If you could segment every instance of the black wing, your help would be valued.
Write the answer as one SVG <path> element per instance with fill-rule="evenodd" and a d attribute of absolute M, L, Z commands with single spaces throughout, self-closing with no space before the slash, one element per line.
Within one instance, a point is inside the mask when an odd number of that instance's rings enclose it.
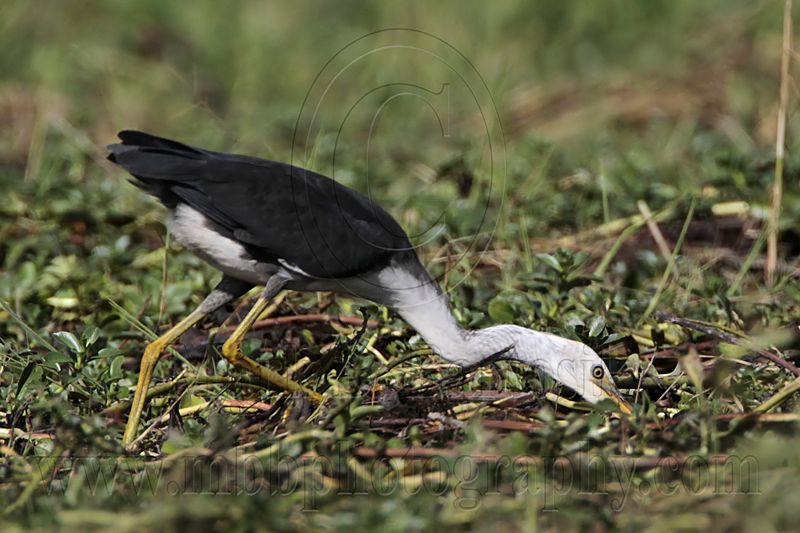
<path fill-rule="evenodd" d="M 315 277 L 341 278 L 355 275 L 384 266 L 395 253 L 406 254 L 412 248 L 407 236 L 399 225 L 384 209 L 361 194 L 317 173 L 282 163 L 251 157 L 203 150 L 140 132 L 124 131 L 119 134 L 122 143 L 109 145 L 111 161 L 120 165 L 138 179 L 136 185 L 157 197 L 169 208 L 185 202 L 213 221 L 222 233 L 241 242 L 256 259 L 273 262 L 283 259 Z"/>

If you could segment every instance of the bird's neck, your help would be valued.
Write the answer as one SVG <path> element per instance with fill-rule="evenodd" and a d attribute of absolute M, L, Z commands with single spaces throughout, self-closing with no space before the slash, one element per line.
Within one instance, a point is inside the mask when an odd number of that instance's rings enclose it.
<path fill-rule="evenodd" d="M 397 313 L 413 328 L 417 331 L 434 351 L 445 359 L 461 364 L 470 364 L 469 357 L 474 353 L 467 349 L 471 332 L 464 329 L 458 324 L 449 307 L 446 297 L 442 295 L 437 295 L 418 304 L 394 306 Z"/>
<path fill-rule="evenodd" d="M 394 269 L 384 273 L 381 277 L 386 287 L 391 287 L 389 301 L 382 302 L 391 307 L 411 326 L 420 334 L 431 348 L 443 358 L 463 366 L 473 364 L 510 347 L 509 357 L 517 357 L 513 348 L 522 328 L 515 326 L 497 326 L 473 331 L 464 329 L 459 325 L 450 308 L 448 298 L 430 278 L 413 271 L 409 273 L 406 269 Z"/>
<path fill-rule="evenodd" d="M 450 310 L 446 297 L 442 295 L 437 299 L 432 300 L 424 306 L 417 307 L 397 308 L 398 313 L 421 335 L 432 349 L 443 358 L 463 366 L 472 365 L 505 350 L 507 358 L 518 359 L 517 343 L 524 329 L 513 325 L 500 325 L 477 330 L 468 330 L 461 327 Z"/>

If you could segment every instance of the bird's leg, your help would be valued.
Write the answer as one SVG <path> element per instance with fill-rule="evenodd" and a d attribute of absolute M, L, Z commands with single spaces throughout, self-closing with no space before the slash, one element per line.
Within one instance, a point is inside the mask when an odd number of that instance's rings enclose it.
<path fill-rule="evenodd" d="M 198 308 L 168 331 L 146 346 L 141 361 L 138 379 L 122 442 L 123 446 L 127 449 L 132 444 L 136 436 L 140 418 L 145 405 L 146 395 L 156 364 L 160 358 L 162 351 L 166 348 L 181 335 L 208 314 Z"/>
<path fill-rule="evenodd" d="M 225 277 L 218 285 L 192 313 L 148 345 L 145 349 L 140 365 L 139 376 L 123 438 L 123 446 L 128 449 L 134 441 L 143 409 L 145 404 L 147 391 L 156 364 L 160 358 L 162 352 L 180 336 L 207 315 L 222 306 L 247 292 L 253 285 L 231 278 Z"/>
<path fill-rule="evenodd" d="M 319 402 L 323 399 L 321 395 L 286 377 L 260 364 L 242 353 L 241 344 L 246 334 L 274 296 L 278 294 L 287 281 L 276 275 L 270 278 L 262 294 L 242 321 L 224 344 L 222 348 L 222 354 L 230 363 L 245 369 L 262 379 L 286 390 L 306 393 L 313 399 Z"/>

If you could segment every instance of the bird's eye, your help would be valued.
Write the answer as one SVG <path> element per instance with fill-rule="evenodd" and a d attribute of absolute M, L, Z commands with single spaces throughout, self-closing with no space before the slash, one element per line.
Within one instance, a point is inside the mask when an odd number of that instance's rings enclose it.
<path fill-rule="evenodd" d="M 592 375 L 595 379 L 599 379 L 598 380 L 603 378 L 605 372 L 603 367 L 599 365 L 597 365 L 592 368 Z"/>

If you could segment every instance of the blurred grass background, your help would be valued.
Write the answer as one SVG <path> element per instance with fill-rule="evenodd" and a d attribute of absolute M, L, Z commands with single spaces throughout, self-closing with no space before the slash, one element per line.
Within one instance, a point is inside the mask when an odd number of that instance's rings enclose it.
<path fill-rule="evenodd" d="M 764 287 L 760 256 L 751 265 L 744 260 L 757 236 L 769 204 L 778 103 L 782 2 L 732 0 L 623 2 L 618 0 L 403 3 L 148 1 L 31 2 L 12 0 L 0 4 L 0 300 L 9 303 L 0 313 L 4 373 L 0 377 L 7 426 L 13 413 L 52 411 L 42 427 L 57 427 L 72 415 L 85 416 L 93 431 L 106 430 L 96 413 L 129 394 L 133 367 L 109 356 L 68 377 L 69 385 L 55 391 L 46 367 L 26 368 L 35 340 L 20 322 L 40 335 L 73 330 L 86 343 L 95 327 L 104 345 L 134 358 L 131 328 L 106 301 L 112 298 L 154 330 L 194 306 L 218 275 L 189 254 L 165 254 L 160 210 L 104 161 L 105 147 L 120 129 L 140 129 L 207 148 L 251 154 L 312 166 L 372 195 L 398 217 L 419 243 L 426 262 L 451 289 L 461 320 L 472 325 L 505 318 L 563 333 L 571 320 L 587 320 L 600 308 L 615 331 L 649 332 L 638 323 L 665 267 L 647 235 L 621 250 L 600 278 L 601 290 L 583 292 L 579 304 L 553 294 L 534 305 L 517 294 L 529 275 L 546 268 L 535 255 L 564 247 L 585 253 L 593 270 L 615 240 L 590 233 L 603 225 L 638 213 L 637 201 L 664 212 L 663 232 L 674 243 L 690 205 L 697 205 L 697 221 L 713 221 L 720 209 L 732 209 L 733 230 L 716 221 L 693 229 L 686 244 L 694 259 L 682 259 L 682 279 L 665 291 L 663 305 L 681 313 L 753 332 L 796 324 L 800 294 L 796 276 L 800 206 L 798 191 L 796 86 L 792 83 L 782 233 L 780 281 L 771 293 Z M 284 530 L 306 525 L 341 529 L 391 519 L 395 529 L 519 527 L 522 522 L 547 528 L 636 529 L 660 516 L 651 529 L 737 529 L 762 518 L 780 531 L 797 524 L 797 438 L 749 434 L 740 448 L 762 458 L 765 497 L 678 494 L 666 499 L 643 496 L 617 515 L 603 501 L 565 495 L 563 513 L 536 515 L 542 501 L 496 498 L 484 502 L 485 514 L 442 510 L 433 496 L 371 500 L 374 506 L 332 502 L 317 518 L 297 512 L 295 500 L 177 501 L 144 515 L 144 527 L 185 525 L 194 513 L 246 531 L 267 524 Z M 20 517 L 21 526 L 135 526 L 129 500 L 106 498 L 101 504 L 126 515 L 80 514 L 92 505 L 86 495 L 45 499 L 59 511 Z M 738 406 L 753 407 L 783 384 L 782 379 L 759 383 L 753 370 L 740 384 Z M 386 84 L 407 84 L 416 96 L 379 107 L 400 88 Z M 398 43 L 410 48 L 360 58 L 363 52 Z M 328 64 L 337 68 L 356 58 L 361 61 L 335 81 Z M 292 304 L 306 309 L 318 304 L 316 295 L 301 295 Z M 74 409 L 62 403 L 66 389 L 83 396 Z M 259 523 L 260 504 L 281 516 Z M 447 117 L 448 135 L 444 137 L 432 111 Z M 734 401 L 714 406 L 715 412 L 736 411 Z M 725 293 L 740 273 L 748 274 L 732 294 Z M 385 28 L 407 28 L 360 40 L 363 36 Z M 418 50 L 433 50 L 447 61 L 435 60 Z M 478 110 L 465 86 L 478 90 Z M 551 292 L 564 288 L 552 279 Z"/>
<path fill-rule="evenodd" d="M 92 206 L 91 219 L 128 215 L 151 221 L 152 204 L 127 185 L 103 162 L 104 148 L 121 128 L 137 128 L 212 148 L 250 153 L 311 166 L 369 194 L 389 208 L 422 245 L 479 235 L 472 248 L 482 250 L 490 233 L 513 248 L 523 239 L 571 233 L 638 212 L 636 202 L 643 199 L 654 211 L 677 199 L 746 200 L 763 216 L 771 178 L 770 164 L 776 121 L 781 7 L 774 2 L 712 2 L 582 3 L 510 2 L 497 7 L 474 3 L 412 4 L 382 7 L 298 2 L 290 7 L 258 2 L 227 6 L 201 1 L 189 8 L 176 2 L 87 2 L 80 4 L 8 2 L 2 6 L 0 116 L 0 178 L 7 193 L 6 217 L 51 208 L 69 220 L 75 205 Z M 479 102 L 489 112 L 498 163 L 492 171 L 487 166 L 486 138 L 464 86 L 455 80 L 446 97 L 431 97 L 438 113 L 450 106 L 451 135 L 443 137 L 423 99 L 407 99 L 381 110 L 379 127 L 369 130 L 383 99 L 366 100 L 352 117 L 342 118 L 368 92 L 383 83 L 420 83 L 426 91 L 437 91 L 455 78 L 446 61 L 429 60 L 422 54 L 384 54 L 347 73 L 324 98 L 317 122 L 329 121 L 304 142 L 297 138 L 315 96 L 315 79 L 340 50 L 350 60 L 353 41 L 382 28 L 410 28 L 427 32 L 450 45 L 444 60 L 461 54 L 471 62 L 492 101 Z M 796 188 L 787 188 L 783 228 L 799 217 Z M 431 47 L 431 37 L 407 32 L 398 37 L 410 46 Z M 6 253 L 5 270 L 12 270 L 21 250 Z M 9 281 L 0 294 L 13 300 Z M 10 224 L 0 236 L 9 241 Z M 791 108 L 789 130 L 797 120 Z M 529 259 L 528 248 L 516 250 Z"/>
<path fill-rule="evenodd" d="M 293 133 L 307 92 L 329 59 L 357 38 L 381 28 L 412 28 L 432 33 L 469 59 L 485 82 L 498 111 L 510 156 L 510 187 L 517 187 L 515 157 L 522 158 L 521 167 L 539 155 L 537 142 L 555 144 L 561 171 L 585 169 L 597 193 L 599 173 L 607 176 L 608 218 L 635 212 L 635 201 L 644 198 L 657 202 L 682 193 L 699 192 L 709 177 L 701 172 L 710 151 L 768 155 L 774 139 L 780 42 L 779 7 L 775 2 L 652 2 L 631 4 L 610 1 L 587 5 L 577 3 L 513 2 L 491 7 L 477 3 L 411 4 L 375 7 L 298 2 L 289 8 L 267 3 L 240 3 L 233 7 L 200 1 L 189 8 L 174 2 L 86 2 L 77 7 L 54 3 L 7 2 L 2 8 L 2 118 L 5 125 L 0 142 L 4 175 L 22 168 L 46 183 L 66 165 L 53 155 L 52 141 L 69 140 L 61 149 L 83 152 L 96 145 L 98 156 L 120 128 L 140 128 L 204 145 L 292 160 Z M 385 161 L 383 168 L 370 169 L 370 179 L 390 178 L 406 185 L 395 197 L 414 187 L 413 163 L 420 162 L 436 169 L 462 153 L 465 144 L 481 137 L 469 129 L 468 109 L 453 109 L 461 139 L 442 141 L 424 105 L 406 105 L 393 112 L 375 137 L 377 161 Z M 433 91 L 450 78 L 447 65 L 406 55 L 389 56 L 369 64 L 326 97 L 323 113 L 349 107 L 379 83 L 424 80 Z M 370 122 L 353 120 L 338 150 L 362 149 Z M 596 223 L 598 213 L 589 206 L 561 221 L 581 227 Z M 410 45 L 428 46 L 427 37 L 405 34 Z M 316 149 L 325 151 L 334 140 L 322 137 Z M 398 198 L 388 197 L 385 203 L 398 206 Z M 88 174 L 71 167 L 78 179 Z M 579 200 L 588 191 L 576 191 Z"/>

